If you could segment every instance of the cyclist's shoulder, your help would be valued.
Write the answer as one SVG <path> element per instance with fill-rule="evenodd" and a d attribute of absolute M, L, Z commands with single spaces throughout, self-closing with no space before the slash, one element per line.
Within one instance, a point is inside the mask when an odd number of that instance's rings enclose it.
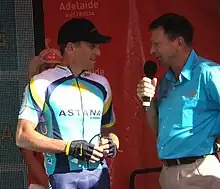
<path fill-rule="evenodd" d="M 107 87 L 109 84 L 108 80 L 104 75 L 100 75 L 92 72 L 87 72 L 83 74 L 83 77 L 86 79 L 93 81 L 95 83 L 97 83 L 105 87 Z"/>
<path fill-rule="evenodd" d="M 47 90 L 45 89 L 51 84 L 55 82 L 60 79 L 68 77 L 70 74 L 67 70 L 62 68 L 63 67 L 54 67 L 56 68 L 49 69 L 44 71 L 39 74 L 35 75 L 32 79 L 31 78 L 30 85 L 35 87 L 37 89 Z"/>
<path fill-rule="evenodd" d="M 59 67 L 61 66 L 53 68 L 52 68 L 44 71 L 39 74 L 35 75 L 31 80 L 36 84 L 49 84 L 55 82 L 57 80 L 61 79 L 61 78 L 69 76 L 71 74 L 63 67 Z"/>

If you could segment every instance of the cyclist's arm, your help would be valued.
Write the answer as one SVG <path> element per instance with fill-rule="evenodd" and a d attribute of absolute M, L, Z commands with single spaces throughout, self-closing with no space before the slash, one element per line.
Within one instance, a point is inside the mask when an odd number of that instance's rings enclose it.
<path fill-rule="evenodd" d="M 49 138 L 35 131 L 35 127 L 36 127 L 34 124 L 27 120 L 21 119 L 20 118 L 17 125 L 16 140 L 16 145 L 21 148 L 25 148 L 30 150 L 42 152 L 55 152 L 53 153 L 65 152 L 66 141 L 55 139 Z"/>
<path fill-rule="evenodd" d="M 16 135 L 16 142 L 17 146 L 21 148 L 25 148 L 30 150 L 42 152 L 65 152 L 65 148 L 66 142 L 60 140 L 49 138 L 35 131 L 35 129 L 39 122 L 41 114 L 42 114 L 45 103 L 45 95 L 47 88 L 48 85 L 45 80 L 37 78 L 33 78 L 28 86 L 29 87 L 26 87 L 22 103 L 19 114 Z"/>

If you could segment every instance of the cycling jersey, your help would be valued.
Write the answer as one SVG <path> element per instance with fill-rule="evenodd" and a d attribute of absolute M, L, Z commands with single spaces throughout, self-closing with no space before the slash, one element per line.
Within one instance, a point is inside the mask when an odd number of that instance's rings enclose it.
<path fill-rule="evenodd" d="M 51 138 L 65 140 L 63 141 L 85 140 L 94 144 L 95 145 L 99 145 L 99 140 L 102 127 L 112 127 L 115 123 L 115 118 L 112 103 L 112 96 L 109 84 L 105 77 L 89 72 L 82 72 L 77 78 L 73 75 L 68 67 L 57 66 L 56 68 L 47 70 L 33 77 L 30 82 L 29 87 L 26 89 L 19 115 L 19 119 L 23 119 L 31 121 L 36 126 L 43 117 L 44 123 L 41 123 L 41 133 Z M 48 175 L 55 173 L 66 173 L 75 170 L 99 168 L 104 167 L 99 163 L 89 163 L 86 161 L 81 161 L 71 156 L 67 156 L 63 153 L 44 153 L 46 170 Z"/>

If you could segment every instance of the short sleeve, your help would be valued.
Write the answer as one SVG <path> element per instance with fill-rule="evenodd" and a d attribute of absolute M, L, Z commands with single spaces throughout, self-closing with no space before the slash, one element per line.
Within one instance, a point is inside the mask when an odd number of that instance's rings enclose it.
<path fill-rule="evenodd" d="M 220 104 L 220 66 L 212 66 L 211 68 L 207 70 L 205 74 L 206 74 L 206 78 L 205 85 L 207 89 L 208 99 L 209 101 L 216 102 L 214 103 Z M 219 107 L 220 109 L 220 106 Z"/>
<path fill-rule="evenodd" d="M 26 86 L 25 91 L 23 97 L 22 103 L 20 109 L 18 119 L 24 119 L 30 121 L 35 125 L 39 124 L 39 120 L 43 110 L 45 99 L 45 94 L 44 86 L 39 83 L 42 82 L 37 80 L 32 79 L 29 84 L 29 85 Z"/>

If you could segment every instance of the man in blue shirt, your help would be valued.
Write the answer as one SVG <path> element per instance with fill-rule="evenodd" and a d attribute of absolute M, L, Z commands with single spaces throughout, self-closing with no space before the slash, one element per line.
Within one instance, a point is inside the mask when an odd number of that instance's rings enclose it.
<path fill-rule="evenodd" d="M 156 132 L 158 137 L 157 142 L 158 155 L 164 165 L 160 177 L 160 184 L 163 189 L 216 189 L 220 187 L 220 164 L 216 154 L 220 132 L 220 66 L 214 62 L 201 57 L 193 50 L 191 46 L 193 39 L 193 28 L 190 22 L 184 17 L 173 13 L 169 13 L 161 16 L 152 22 L 149 26 L 152 35 L 151 38 L 152 45 L 150 53 L 158 59 L 161 65 L 168 67 L 168 71 L 158 85 L 157 96 L 158 97 L 154 98 L 157 85 L 157 78 L 152 79 L 145 77 L 139 83 L 137 89 L 137 94 L 141 100 L 146 96 L 152 99 L 147 112 L 148 123 Z"/>

